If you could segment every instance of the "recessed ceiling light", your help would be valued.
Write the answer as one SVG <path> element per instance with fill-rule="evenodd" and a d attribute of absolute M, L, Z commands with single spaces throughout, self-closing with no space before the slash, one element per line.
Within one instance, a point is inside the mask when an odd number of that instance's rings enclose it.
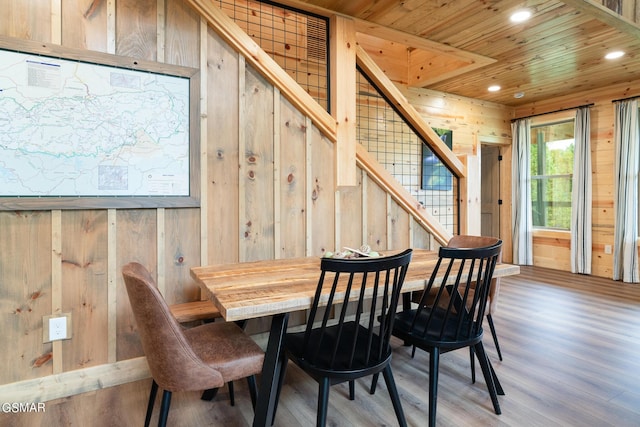
<path fill-rule="evenodd" d="M 614 51 L 607 53 L 605 56 L 606 59 L 616 59 L 621 57 L 624 56 L 625 53 L 622 51 Z"/>
<path fill-rule="evenodd" d="M 515 98 L 519 99 L 524 97 L 525 93 L 523 92 L 518 92 L 514 94 L 514 98 Z"/>
<path fill-rule="evenodd" d="M 488 87 L 488 91 L 493 92 L 499 91 L 502 88 L 498 85 L 493 85 Z"/>
<path fill-rule="evenodd" d="M 510 20 L 515 23 L 518 23 L 523 22 L 527 20 L 531 17 L 531 12 L 528 10 L 521 10 L 516 12 L 511 15 Z"/>

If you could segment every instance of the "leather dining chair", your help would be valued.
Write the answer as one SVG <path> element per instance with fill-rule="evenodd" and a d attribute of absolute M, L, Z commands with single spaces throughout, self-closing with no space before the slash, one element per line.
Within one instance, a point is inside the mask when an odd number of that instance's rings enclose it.
<path fill-rule="evenodd" d="M 345 382 L 349 382 L 349 399 L 354 400 L 354 380 L 382 372 L 400 426 L 407 426 L 391 368 L 392 350 L 390 344 L 391 331 L 401 289 L 413 251 L 409 249 L 399 254 L 378 258 L 337 259 L 325 258 L 321 260 L 320 277 L 304 332 L 286 333 L 284 344 L 286 357 L 282 360 L 279 388 L 282 386 L 288 359 L 296 364 L 319 384 L 317 416 L 317 427 L 326 425 L 329 394 L 329 390 L 332 385 Z M 346 291 L 341 293 L 340 288 L 346 284 Z"/>
<path fill-rule="evenodd" d="M 254 408 L 257 392 L 255 375 L 261 372 L 264 354 L 260 347 L 237 325 L 231 322 L 222 322 L 208 323 L 188 329 L 181 326 L 171 313 L 169 308 L 156 286 L 154 279 L 145 267 L 138 263 L 133 262 L 123 266 L 122 273 L 143 348 L 153 380 L 145 420 L 145 427 L 149 425 L 158 388 L 164 389 L 158 425 L 165 426 L 168 416 L 172 392 L 216 389 L 231 381 L 243 378 L 247 378 Z"/>
<path fill-rule="evenodd" d="M 392 334 L 408 344 L 429 352 L 429 426 L 435 426 L 436 421 L 437 391 L 440 354 L 467 347 L 472 348 L 480 363 L 484 377 L 496 414 L 501 413 L 497 395 L 502 395 L 504 392 L 487 356 L 482 342 L 483 334 L 482 324 L 485 314 L 491 281 L 495 267 L 501 251 L 502 241 L 498 239 L 492 239 L 493 243 L 486 247 L 478 248 L 463 248 L 441 247 L 437 264 L 423 291 L 416 307 L 405 308 L 396 314 Z"/>

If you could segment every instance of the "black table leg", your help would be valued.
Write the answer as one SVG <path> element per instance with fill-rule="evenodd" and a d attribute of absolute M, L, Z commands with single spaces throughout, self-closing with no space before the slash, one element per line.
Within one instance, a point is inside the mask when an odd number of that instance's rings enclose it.
<path fill-rule="evenodd" d="M 285 356 L 282 354 L 285 333 L 287 328 L 289 313 L 273 315 L 272 320 L 268 343 L 265 356 L 258 394 L 254 418 L 253 427 L 266 427 L 271 425 L 276 404 L 277 391 L 280 374 L 281 358 Z"/>

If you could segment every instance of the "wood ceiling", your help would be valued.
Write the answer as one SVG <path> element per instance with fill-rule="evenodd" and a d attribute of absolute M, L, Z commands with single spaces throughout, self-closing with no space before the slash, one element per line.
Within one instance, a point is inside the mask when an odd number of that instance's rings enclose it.
<path fill-rule="evenodd" d="M 640 79 L 640 27 L 592 0 L 528 0 L 405 0 L 286 0 L 280 2 L 324 14 L 329 10 L 356 18 L 358 41 L 392 80 L 400 83 L 513 106 L 517 106 L 577 92 L 586 91 Z M 534 14 L 526 23 L 514 24 L 508 19 L 513 12 L 526 7 Z M 604 55 L 611 50 L 625 50 L 626 56 L 613 61 L 604 59 Z M 498 92 L 488 92 L 487 88 L 495 84 L 503 88 Z M 520 98 L 513 97 L 518 92 L 525 94 Z"/>

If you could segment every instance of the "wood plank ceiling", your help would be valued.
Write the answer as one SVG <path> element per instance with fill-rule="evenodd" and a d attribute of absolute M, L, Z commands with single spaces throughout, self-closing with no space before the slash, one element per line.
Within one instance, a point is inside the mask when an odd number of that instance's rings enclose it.
<path fill-rule="evenodd" d="M 286 0 L 280 2 L 324 14 L 331 11 L 356 18 L 359 42 L 392 80 L 400 83 L 513 106 L 517 106 L 581 91 L 586 91 L 640 79 L 640 27 L 591 0 L 482 0 L 349 0 Z M 512 23 L 509 18 L 512 13 L 525 7 L 532 12 L 532 18 L 523 23 Z M 605 60 L 604 55 L 611 50 L 624 50 L 626 55 L 616 60 Z M 487 87 L 499 84 L 501 91 L 489 92 Z M 518 93 L 524 94 L 519 99 L 514 96 Z"/>

